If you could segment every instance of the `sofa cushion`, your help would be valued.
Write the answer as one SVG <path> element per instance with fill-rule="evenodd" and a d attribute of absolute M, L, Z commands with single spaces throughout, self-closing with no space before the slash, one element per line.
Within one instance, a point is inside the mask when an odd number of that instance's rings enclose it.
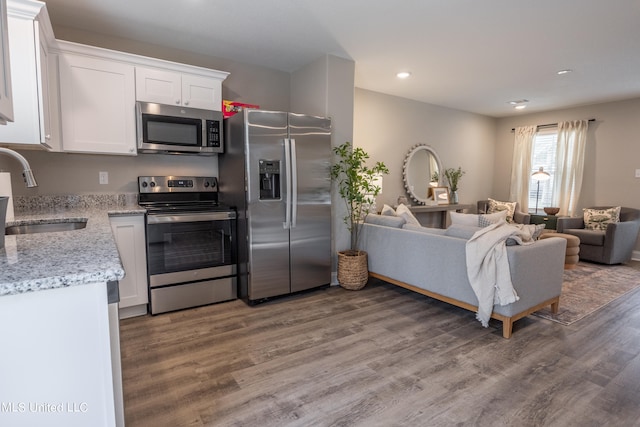
<path fill-rule="evenodd" d="M 620 214 L 621 206 L 604 209 L 585 209 L 583 210 L 585 229 L 590 230 L 606 230 L 609 223 L 616 223 L 620 221 Z"/>
<path fill-rule="evenodd" d="M 507 213 L 505 212 L 499 212 L 492 214 L 468 214 L 455 212 L 451 211 L 450 213 L 451 225 L 464 225 L 477 227 L 480 226 L 480 216 L 484 217 L 483 221 L 489 221 L 489 225 L 490 225 L 501 220 L 505 220 Z"/>
<path fill-rule="evenodd" d="M 444 234 L 447 236 L 461 238 L 468 240 L 478 231 L 481 230 L 481 227 L 469 225 L 454 224 L 447 228 Z"/>
<path fill-rule="evenodd" d="M 446 230 L 438 228 L 434 228 L 418 226 L 411 224 L 405 224 L 401 227 L 407 230 L 421 232 L 421 233 L 437 235 L 444 235 Z"/>
<path fill-rule="evenodd" d="M 422 225 L 420 223 L 412 213 L 407 205 L 401 204 L 396 208 L 396 215 L 404 219 L 406 223 L 418 226 Z"/>
<path fill-rule="evenodd" d="M 365 218 L 365 223 L 368 223 L 383 226 L 395 228 L 402 228 L 406 221 L 405 222 L 404 218 L 393 216 L 385 216 L 374 214 L 368 214 Z"/>
<path fill-rule="evenodd" d="M 511 224 L 513 221 L 515 211 L 517 202 L 506 202 L 498 201 L 490 198 L 488 199 L 489 203 L 487 213 L 489 214 L 502 211 L 506 211 L 507 213 L 506 221 Z"/>
<path fill-rule="evenodd" d="M 599 230 L 575 229 L 567 229 L 562 232 L 580 238 L 580 244 L 583 244 L 595 246 L 603 246 L 605 239 L 605 231 Z"/>

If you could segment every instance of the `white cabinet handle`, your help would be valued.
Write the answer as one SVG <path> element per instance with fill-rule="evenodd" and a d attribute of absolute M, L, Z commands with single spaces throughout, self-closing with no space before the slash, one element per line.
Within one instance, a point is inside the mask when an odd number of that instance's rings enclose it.
<path fill-rule="evenodd" d="M 51 135 L 47 134 L 46 136 L 45 134 L 45 139 L 48 140 L 52 139 L 51 138 Z"/>
<path fill-rule="evenodd" d="M 184 102 L 184 105 L 189 105 L 189 101 L 188 100 Z"/>
<path fill-rule="evenodd" d="M 180 104 L 180 100 L 176 100 L 175 102 L 178 106 Z"/>

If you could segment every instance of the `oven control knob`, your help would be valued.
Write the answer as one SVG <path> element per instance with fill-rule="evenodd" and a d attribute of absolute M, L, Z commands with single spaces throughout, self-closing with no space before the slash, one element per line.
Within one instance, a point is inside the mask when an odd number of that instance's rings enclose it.
<path fill-rule="evenodd" d="M 210 182 L 209 181 L 205 181 L 204 183 L 204 187 L 207 188 L 210 186 Z"/>
<path fill-rule="evenodd" d="M 151 183 L 150 181 L 150 185 L 152 188 L 156 186 L 156 183 L 152 181 Z"/>
<path fill-rule="evenodd" d="M 144 180 L 141 184 L 142 187 L 145 188 L 148 186 L 147 182 L 145 181 Z"/>

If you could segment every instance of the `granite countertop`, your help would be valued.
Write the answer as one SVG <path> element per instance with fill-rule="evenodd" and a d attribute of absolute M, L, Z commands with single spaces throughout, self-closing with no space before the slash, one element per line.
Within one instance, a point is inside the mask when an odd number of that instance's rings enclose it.
<path fill-rule="evenodd" d="M 136 204 L 105 206 L 70 206 L 60 202 L 56 207 L 46 206 L 28 207 L 26 213 L 16 209 L 15 219 L 6 225 L 22 225 L 54 221 L 61 222 L 69 222 L 87 219 L 86 228 L 68 231 L 5 236 L 5 248 L 0 249 L 0 297 L 8 295 L 122 279 L 124 272 L 109 222 L 109 216 L 142 215 L 146 212 Z"/>

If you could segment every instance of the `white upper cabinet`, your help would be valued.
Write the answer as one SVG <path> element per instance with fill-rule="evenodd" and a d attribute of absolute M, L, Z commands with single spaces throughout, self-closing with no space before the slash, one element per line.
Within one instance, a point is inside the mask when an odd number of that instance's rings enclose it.
<path fill-rule="evenodd" d="M 52 123 L 54 134 L 61 134 L 61 150 L 67 152 L 131 155 L 137 155 L 135 100 L 183 106 L 221 111 L 222 105 L 221 89 L 222 83 L 229 73 L 177 63 L 65 41 L 57 40 L 50 52 L 49 64 L 53 64 L 51 72 L 59 85 L 51 92 L 54 104 L 59 106 L 59 118 L 55 114 Z"/>
<path fill-rule="evenodd" d="M 9 43 L 8 41 L 7 14 L 6 0 L 0 0 L 0 124 L 5 124 L 9 121 L 13 121 L 13 108 L 11 79 Z"/>
<path fill-rule="evenodd" d="M 191 74 L 159 69 L 136 67 L 136 100 L 141 101 L 172 105 L 178 105 L 193 108 L 221 111 L 222 107 L 222 82 L 227 74 L 220 77 L 207 77 Z"/>
<path fill-rule="evenodd" d="M 51 149 L 57 142 L 51 133 L 51 111 L 54 107 L 50 102 L 48 57 L 50 45 L 54 40 L 47 11 L 44 3 L 31 0 L 8 0 L 7 11 L 13 106 L 13 123 L 0 127 L 0 143 L 39 146 Z"/>
<path fill-rule="evenodd" d="M 133 65 L 120 62 L 64 52 L 59 57 L 60 102 L 62 127 L 62 149 L 66 152 L 136 155 L 135 102 L 135 82 Z"/>

